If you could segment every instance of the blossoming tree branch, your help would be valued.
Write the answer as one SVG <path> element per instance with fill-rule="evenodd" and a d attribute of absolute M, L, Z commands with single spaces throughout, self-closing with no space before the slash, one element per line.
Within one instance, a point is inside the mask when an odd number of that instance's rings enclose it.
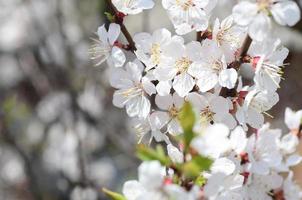
<path fill-rule="evenodd" d="M 92 59 L 99 65 L 106 61 L 110 70 L 110 83 L 116 90 L 113 96 L 113 105 L 124 109 L 132 120 L 138 136 L 137 156 L 144 161 L 138 168 L 138 179 L 125 182 L 121 194 L 104 189 L 104 193 L 116 200 L 248 200 L 302 200 L 302 194 L 293 177 L 292 167 L 300 163 L 302 158 L 297 152 L 302 126 L 302 110 L 296 112 L 287 107 L 285 114 L 285 123 L 288 128 L 287 133 L 282 134 L 281 130 L 273 128 L 269 124 L 264 122 L 264 115 L 270 116 L 268 112 L 280 100 L 277 92 L 282 77 L 284 62 L 290 51 L 282 45 L 280 40 L 272 35 L 274 23 L 283 26 L 294 26 L 300 19 L 300 11 L 297 4 L 291 0 L 250 0 L 240 1 L 232 8 L 232 14 L 224 19 L 219 19 L 211 14 L 217 3 L 217 0 L 106 0 L 109 9 L 106 15 L 110 23 L 99 27 L 97 31 L 98 38 L 90 51 Z M 159 3 L 167 13 L 175 29 L 175 34 L 164 28 L 148 33 L 144 32 L 131 35 L 123 23 L 128 15 L 134 15 L 153 8 L 155 3 Z M 239 70 L 243 64 L 254 70 L 253 84 L 244 86 Z M 195 31 L 198 37 L 193 41 L 185 41 L 182 36 Z M 127 39 L 126 45 L 118 40 L 121 34 Z"/>

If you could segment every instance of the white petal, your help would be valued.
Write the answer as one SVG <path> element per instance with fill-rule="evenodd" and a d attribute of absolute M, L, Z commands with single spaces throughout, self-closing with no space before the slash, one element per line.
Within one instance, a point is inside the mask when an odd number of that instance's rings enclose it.
<path fill-rule="evenodd" d="M 173 66 L 160 66 L 156 68 L 155 68 L 154 72 L 154 76 L 160 81 L 168 81 L 173 79 L 177 73 L 177 69 L 172 65 Z"/>
<path fill-rule="evenodd" d="M 119 48 L 114 46 L 112 49 L 111 54 L 111 58 L 110 56 L 111 61 L 115 67 L 122 67 L 126 61 L 126 57 L 123 51 Z"/>
<path fill-rule="evenodd" d="M 149 52 L 151 48 L 152 42 L 152 38 L 151 34 L 143 32 L 144 33 L 138 33 L 133 36 L 133 39 L 137 48 L 145 53 Z"/>
<path fill-rule="evenodd" d="M 145 119 L 148 115 L 149 114 L 151 105 L 149 100 L 144 96 L 139 97 L 133 98 L 127 102 L 126 107 L 127 114 L 131 117 L 133 117 L 137 116 L 140 118 L 141 118 Z"/>
<path fill-rule="evenodd" d="M 110 72 L 110 83 L 112 87 L 121 89 L 125 88 L 129 88 L 133 86 L 133 83 L 130 76 L 129 75 L 126 71 L 120 68 L 112 68 L 112 70 Z"/>
<path fill-rule="evenodd" d="M 286 161 L 286 165 L 289 166 L 289 167 L 298 165 L 300 162 L 301 164 L 302 158 L 300 155 L 295 154 L 290 156 L 289 156 Z"/>
<path fill-rule="evenodd" d="M 170 142 L 168 136 L 160 131 L 161 130 L 152 130 L 151 133 L 152 137 L 154 138 L 156 142 L 166 142 L 168 145 Z"/>
<path fill-rule="evenodd" d="M 197 85 L 199 88 L 201 92 L 206 92 L 214 88 L 218 81 L 218 76 L 212 70 L 208 68 L 205 68 L 201 70 L 199 74 L 200 75 L 197 80 Z"/>
<path fill-rule="evenodd" d="M 204 96 L 199 94 L 195 92 L 188 94 L 187 98 L 186 96 L 186 100 L 187 100 L 193 104 L 194 108 L 198 109 L 199 111 L 205 109 L 208 105 L 209 107 L 209 104 L 207 100 Z"/>
<path fill-rule="evenodd" d="M 297 148 L 297 147 L 299 144 L 299 140 L 297 136 L 291 133 L 288 134 L 283 136 L 281 140 L 280 148 L 287 154 L 290 154 L 295 152 Z"/>
<path fill-rule="evenodd" d="M 162 165 L 158 162 L 160 161 L 150 161 L 148 162 L 144 162 L 140 165 L 138 169 L 139 177 L 139 182 L 147 189 L 151 190 L 159 188 L 163 183 L 164 176 L 165 172 L 165 167 L 161 166 Z"/>
<path fill-rule="evenodd" d="M 298 129 L 301 123 L 302 117 L 302 111 L 295 112 L 291 109 L 290 108 L 286 108 L 285 113 L 285 122 L 288 128 L 291 129 Z"/>
<path fill-rule="evenodd" d="M 255 162 L 253 163 L 252 164 L 252 172 L 253 172 L 260 175 L 268 175 L 269 173 L 269 166 L 264 162 Z"/>
<path fill-rule="evenodd" d="M 237 123 L 237 122 L 233 116 L 229 113 L 227 113 L 223 115 L 215 114 L 214 116 L 214 120 L 215 122 L 219 122 L 225 124 L 227 126 L 228 126 L 229 129 L 232 129 L 236 127 Z M 216 121 L 218 116 L 219 120 L 220 121 Z"/>
<path fill-rule="evenodd" d="M 123 192 L 124 196 L 128 199 L 126 200 L 135 200 L 141 195 L 145 192 L 145 190 L 143 186 L 137 181 L 136 181 L 132 180 L 134 181 L 129 181 L 125 182 L 125 183 L 123 187 Z"/>
<path fill-rule="evenodd" d="M 195 84 L 195 82 L 193 78 L 188 74 L 187 73 L 183 73 L 179 75 L 178 75 L 174 78 L 173 85 L 173 87 L 180 97 L 185 97 L 193 88 Z"/>
<path fill-rule="evenodd" d="M 173 97 L 173 104 L 174 104 L 176 108 L 181 109 L 183 105 L 184 101 L 184 98 L 179 96 L 176 92 L 175 92 L 172 97 Z"/>
<path fill-rule="evenodd" d="M 258 41 L 262 41 L 265 39 L 269 32 L 271 28 L 271 23 L 270 19 L 267 15 L 263 13 L 260 13 L 256 15 L 256 16 L 253 20 L 249 27 L 249 34 L 251 38 Z"/>
<path fill-rule="evenodd" d="M 125 104 L 126 104 L 129 99 L 124 96 L 125 95 L 120 94 L 120 91 L 116 91 L 113 96 L 113 105 L 120 108 L 123 108 Z"/>
<path fill-rule="evenodd" d="M 182 158 L 184 158 L 183 153 L 179 151 L 176 147 L 171 144 L 170 143 L 167 147 L 167 151 L 169 156 L 174 163 L 183 163 L 184 159 Z"/>
<path fill-rule="evenodd" d="M 170 95 L 170 93 L 172 86 L 172 82 L 170 81 L 159 81 L 159 82 L 156 86 L 156 88 L 158 95 L 163 96 L 167 96 L 169 93 Z"/>
<path fill-rule="evenodd" d="M 247 115 L 247 119 L 246 119 L 248 124 L 254 128 L 257 129 L 261 128 L 262 124 L 263 126 L 264 120 L 264 116 L 260 113 L 259 113 L 253 109 L 249 109 Z"/>
<path fill-rule="evenodd" d="M 235 87 L 237 81 L 238 75 L 236 70 L 232 68 L 233 69 L 226 69 L 220 72 L 219 77 L 219 84 L 223 87 L 227 87 L 225 88 L 231 89 Z"/>
<path fill-rule="evenodd" d="M 155 100 L 156 105 L 161 109 L 166 110 L 168 110 L 173 104 L 173 99 L 171 95 L 164 96 L 156 95 Z"/>
<path fill-rule="evenodd" d="M 146 77 L 143 77 L 142 79 L 142 83 L 144 91 L 150 96 L 151 96 L 151 95 L 156 93 L 156 89 L 154 84 Z"/>
<path fill-rule="evenodd" d="M 109 42 L 112 46 L 117 39 L 118 38 L 121 31 L 120 25 L 119 25 L 115 23 L 111 23 L 109 27 L 108 33 L 109 41 Z"/>
<path fill-rule="evenodd" d="M 227 99 L 226 99 L 223 97 L 219 96 L 215 96 L 212 100 L 211 98 L 210 107 L 210 109 L 217 114 L 221 114 L 223 115 L 227 113 L 229 113 L 229 105 Z"/>
<path fill-rule="evenodd" d="M 202 48 L 200 42 L 193 41 L 189 43 L 186 46 L 186 53 L 190 60 L 193 61 L 198 61 L 200 60 L 202 55 L 201 55 L 200 51 L 201 53 Z"/>
<path fill-rule="evenodd" d="M 212 173 L 222 173 L 226 175 L 230 175 L 235 171 L 236 167 L 236 164 L 235 166 L 234 162 L 227 158 L 223 157 L 223 158 L 216 159 L 212 165 L 211 168 Z"/>
<path fill-rule="evenodd" d="M 142 72 L 138 64 L 137 64 L 133 62 L 128 62 L 126 66 L 126 69 L 129 74 L 134 82 L 136 83 L 140 83 L 142 76 Z"/>
<path fill-rule="evenodd" d="M 169 122 L 170 118 L 168 113 L 167 112 L 157 111 L 155 112 L 154 112 L 150 115 L 150 119 L 151 129 L 153 130 L 157 130 L 161 129 Z"/>
<path fill-rule="evenodd" d="M 178 121 L 176 120 L 178 119 L 172 119 L 170 123 L 168 125 L 168 130 L 169 134 L 174 135 L 172 136 L 176 136 L 182 133 L 183 131 Z"/>
<path fill-rule="evenodd" d="M 244 2 L 241 2 L 235 6 L 234 5 L 233 12 L 233 17 L 235 22 L 240 25 L 245 26 L 249 24 L 257 13 L 258 9 L 257 4 L 255 3 L 250 2 L 246 1 L 242 1 Z"/>
<path fill-rule="evenodd" d="M 242 153 L 245 149 L 247 144 L 247 139 L 246 134 L 242 127 L 240 125 L 233 130 L 231 134 L 230 139 L 232 146 L 232 147 L 235 151 L 238 154 Z"/>
<path fill-rule="evenodd" d="M 155 43 L 163 45 L 166 44 L 171 41 L 171 35 L 170 31 L 164 28 L 160 29 L 159 29 L 155 31 L 154 32 L 152 36 L 153 39 Z"/>
<path fill-rule="evenodd" d="M 99 37 L 100 41 L 101 41 L 106 44 L 108 44 L 108 35 L 107 31 L 105 27 L 105 25 L 101 25 L 103 26 L 99 27 L 97 33 Z"/>
<path fill-rule="evenodd" d="M 279 2 L 273 5 L 271 10 L 274 18 L 280 25 L 285 25 L 292 26 L 296 24 L 300 19 L 300 10 L 296 2 L 292 1 L 279 1 Z"/>

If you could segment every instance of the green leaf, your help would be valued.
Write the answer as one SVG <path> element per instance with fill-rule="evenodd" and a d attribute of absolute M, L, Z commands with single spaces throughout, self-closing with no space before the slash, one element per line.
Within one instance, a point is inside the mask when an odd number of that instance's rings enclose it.
<path fill-rule="evenodd" d="M 179 114 L 180 123 L 184 131 L 191 131 L 193 129 L 195 122 L 195 114 L 193 110 L 192 106 L 189 102 L 185 102 L 182 108 L 180 113 Z"/>
<path fill-rule="evenodd" d="M 210 158 L 203 157 L 198 155 L 198 156 L 193 157 L 191 161 L 188 162 L 183 165 L 183 171 L 186 177 L 188 177 L 194 179 L 200 176 L 203 171 L 205 171 L 209 170 L 212 164 L 212 160 L 208 159 Z"/>
<path fill-rule="evenodd" d="M 113 192 L 105 188 L 102 189 L 105 194 L 113 200 L 127 200 L 124 196 L 118 193 Z"/>
<path fill-rule="evenodd" d="M 197 156 L 196 156 L 191 160 L 195 163 L 204 171 L 205 170 L 209 170 L 213 162 L 212 160 L 206 157 L 204 157 L 199 155 Z"/>
<path fill-rule="evenodd" d="M 185 152 L 187 152 L 189 148 L 191 142 L 194 137 L 195 133 L 194 135 L 193 129 L 195 122 L 195 114 L 193 110 L 192 105 L 188 102 L 186 102 L 181 110 L 180 114 L 179 112 L 179 117 L 180 123 L 184 131 L 184 136 Z"/>
<path fill-rule="evenodd" d="M 199 175 L 195 181 L 195 184 L 200 187 L 201 187 L 206 183 L 206 179 L 201 175 L 200 176 Z"/>
<path fill-rule="evenodd" d="M 114 22 L 115 20 L 115 16 L 108 12 L 106 12 L 104 13 L 107 18 L 110 22 Z"/>
<path fill-rule="evenodd" d="M 138 145 L 137 150 L 137 155 L 140 159 L 145 161 L 158 160 L 161 164 L 166 166 L 170 164 L 171 162 L 170 158 L 166 155 L 164 149 L 159 145 L 156 146 L 156 149 L 153 149 L 141 144 L 142 145 Z"/>

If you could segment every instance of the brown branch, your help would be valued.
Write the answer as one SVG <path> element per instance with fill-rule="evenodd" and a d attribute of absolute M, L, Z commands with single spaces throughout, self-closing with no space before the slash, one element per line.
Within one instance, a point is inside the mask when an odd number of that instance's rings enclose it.
<path fill-rule="evenodd" d="M 123 20 L 124 16 L 124 14 L 118 11 L 114 5 L 113 4 L 111 0 L 107 0 L 107 5 L 108 3 L 109 8 L 113 13 L 115 18 L 115 22 L 120 25 L 121 29 L 122 32 L 129 44 L 129 50 L 134 51 L 136 50 L 135 43 L 131 35 L 128 30 L 124 24 Z"/>
<path fill-rule="evenodd" d="M 246 56 L 250 46 L 252 42 L 252 39 L 248 36 L 247 36 L 244 42 L 242 47 L 241 47 L 236 60 L 228 65 L 228 68 L 233 68 L 237 71 L 239 70 L 241 65 L 244 61 L 245 56 Z M 236 88 L 230 89 L 223 87 L 220 92 L 220 96 L 227 97 L 235 97 L 237 94 Z"/>

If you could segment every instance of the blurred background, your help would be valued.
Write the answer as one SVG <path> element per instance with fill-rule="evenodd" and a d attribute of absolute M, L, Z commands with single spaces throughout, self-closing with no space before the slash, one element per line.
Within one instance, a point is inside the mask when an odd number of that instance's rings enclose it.
<path fill-rule="evenodd" d="M 92 42 L 91 38 L 96 38 L 95 32 L 99 26 L 106 22 L 103 13 L 107 10 L 103 0 L 0 0 L 0 200 L 89 200 L 106 199 L 101 192 L 101 188 L 105 187 L 115 190 L 120 190 L 123 182 L 136 176 L 136 168 L 139 162 L 135 157 L 134 151 L 136 142 L 135 132 L 131 128 L 131 123 L 125 112 L 112 106 L 112 95 L 114 90 L 108 85 L 107 66 L 94 67 L 87 52 Z M 282 39 L 291 52 L 287 62 L 292 64 L 285 69 L 285 79 L 279 91 L 281 102 L 270 112 L 274 117 L 272 126 L 282 128 L 286 131 L 283 120 L 285 106 L 289 106 L 295 109 L 302 109 L 302 22 L 291 29 L 276 27 L 274 34 Z M 158 0 L 156 7 L 139 15 L 126 17 L 126 25 L 131 33 L 146 31 L 152 31 L 158 28 L 166 27 L 173 31 L 171 24 Z M 221 17 L 229 16 L 234 0 L 220 0 L 214 15 Z M 296 181 L 302 184 L 302 170 L 296 169 Z M 247 70 L 242 70 L 243 76 L 250 80 L 252 74 Z M 191 39 L 193 34 L 185 37 Z"/>

